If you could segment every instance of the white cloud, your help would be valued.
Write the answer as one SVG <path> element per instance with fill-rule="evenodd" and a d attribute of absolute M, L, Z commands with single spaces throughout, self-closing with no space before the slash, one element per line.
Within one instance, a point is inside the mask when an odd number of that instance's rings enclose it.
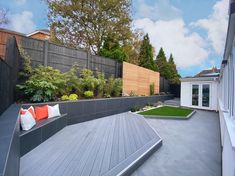
<path fill-rule="evenodd" d="M 133 21 L 134 28 L 141 29 L 146 33 L 148 33 L 152 44 L 155 48 L 156 52 L 162 47 L 163 47 L 168 57 L 170 53 L 173 53 L 174 58 L 176 63 L 178 67 L 183 68 L 191 66 L 200 65 L 208 57 L 209 53 L 205 40 L 196 32 L 190 33 L 189 29 L 185 25 L 184 21 L 180 18 L 171 20 L 158 20 L 154 21 L 147 18 L 142 19 L 138 19 Z"/>
<path fill-rule="evenodd" d="M 29 11 L 23 11 L 22 13 L 14 14 L 10 16 L 10 27 L 11 29 L 16 31 L 19 32 L 26 33 L 26 34 L 31 32 L 35 30 L 36 28 L 36 26 L 34 22 L 33 21 L 33 13 Z"/>
<path fill-rule="evenodd" d="M 163 20 L 167 20 L 179 17 L 180 15 L 181 17 L 181 11 L 177 8 L 171 5 L 169 0 L 160 0 L 154 1 L 154 4 L 150 4 L 152 5 L 146 3 L 145 0 L 137 0 L 133 3 L 136 3 L 135 7 L 139 18 L 148 18 L 154 20 L 160 19 Z"/>
<path fill-rule="evenodd" d="M 202 28 L 206 30 L 208 34 L 208 40 L 211 44 L 214 50 L 217 54 L 222 54 L 224 48 L 226 35 L 228 19 L 228 6 L 229 0 L 223 0 L 216 2 L 214 6 L 213 5 L 213 10 L 212 14 L 207 17 L 209 18 L 201 19 L 191 24 L 194 26 Z"/>

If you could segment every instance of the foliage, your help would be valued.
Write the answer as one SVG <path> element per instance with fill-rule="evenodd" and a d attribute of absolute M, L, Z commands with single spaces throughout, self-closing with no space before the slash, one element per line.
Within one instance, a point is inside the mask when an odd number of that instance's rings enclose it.
<path fill-rule="evenodd" d="M 31 64 L 31 58 L 28 54 L 22 47 L 23 46 L 19 45 L 18 48 L 21 56 L 23 60 L 23 67 L 22 71 L 19 72 L 20 79 L 23 79 L 24 80 L 29 78 L 33 71 Z"/>
<path fill-rule="evenodd" d="M 153 83 L 151 84 L 150 85 L 150 95 L 154 95 L 155 91 L 155 84 Z"/>
<path fill-rule="evenodd" d="M 107 81 L 105 88 L 105 96 L 107 97 L 114 96 L 112 97 L 120 96 L 122 91 L 122 80 L 117 78 L 116 80 L 112 75 Z"/>
<path fill-rule="evenodd" d="M 180 75 L 178 73 L 175 62 L 174 61 L 173 55 L 171 54 L 169 59 L 168 61 L 168 65 L 170 73 L 169 80 L 172 82 L 170 83 L 176 84 L 180 84 L 180 80 L 178 79 L 180 79 Z"/>
<path fill-rule="evenodd" d="M 131 112 L 136 112 L 140 110 L 141 108 L 139 106 L 135 105 L 131 108 Z"/>
<path fill-rule="evenodd" d="M 78 95 L 76 94 L 70 94 L 69 96 L 69 100 L 78 100 Z"/>
<path fill-rule="evenodd" d="M 0 26 L 2 26 L 9 23 L 9 20 L 7 16 L 7 10 L 3 8 L 0 8 Z"/>
<path fill-rule="evenodd" d="M 103 97 L 120 96 L 122 89 L 122 80 L 118 78 L 116 80 L 112 75 L 109 79 L 105 79 L 104 73 L 97 72 L 95 77 L 91 70 L 85 69 L 81 70 L 80 77 L 79 79 L 77 76 L 78 69 L 76 64 L 68 72 L 62 73 L 58 70 L 51 67 L 40 66 L 34 69 L 28 79 L 24 83 L 16 86 L 23 92 L 24 99 L 28 99 L 32 102 L 43 102 L 57 100 L 60 96 L 62 101 L 69 100 L 77 100 L 78 96 L 87 98 L 98 97 Z"/>
<path fill-rule="evenodd" d="M 123 79 L 118 78 L 114 79 L 114 85 L 111 95 L 115 97 L 117 97 L 121 95 L 122 91 L 122 80 Z"/>
<path fill-rule="evenodd" d="M 76 94 L 70 94 L 69 96 L 67 95 L 63 95 L 61 98 L 62 101 L 71 101 L 78 100 L 78 95 Z"/>
<path fill-rule="evenodd" d="M 108 36 L 105 40 L 103 45 L 101 49 L 100 49 L 98 54 L 101 56 L 107 57 L 115 60 L 122 61 L 126 61 L 128 57 L 128 56 L 120 45 L 118 41 L 114 40 L 112 37 Z"/>
<path fill-rule="evenodd" d="M 138 30 L 135 30 L 133 34 L 131 39 L 122 46 L 123 50 L 128 56 L 127 62 L 137 65 L 139 65 L 140 61 L 139 60 L 139 54 L 142 41 L 143 35 L 142 31 Z"/>
<path fill-rule="evenodd" d="M 170 78 L 170 73 L 171 75 L 169 68 L 165 54 L 164 50 L 162 49 L 164 48 L 160 48 L 159 52 L 156 59 L 156 64 L 158 68 L 159 73 L 161 74 L 159 75 L 165 78 L 168 79 Z"/>
<path fill-rule="evenodd" d="M 104 73 L 102 73 L 98 72 L 97 75 L 97 80 L 96 84 L 97 82 L 95 93 L 96 91 L 96 96 L 99 97 L 99 98 L 104 96 L 104 91 L 106 83 L 106 81 Z"/>
<path fill-rule="evenodd" d="M 131 91 L 129 95 L 130 96 L 139 96 L 133 91 Z"/>
<path fill-rule="evenodd" d="M 93 98 L 94 96 L 94 95 L 93 91 L 85 91 L 84 94 L 85 98 Z"/>
<path fill-rule="evenodd" d="M 51 67 L 48 67 L 40 66 L 34 70 L 32 74 L 27 81 L 23 84 L 18 86 L 19 89 L 24 92 L 25 95 L 30 101 L 35 102 L 44 102 L 53 100 L 61 94 L 62 94 L 64 88 L 66 84 L 66 82 L 63 77 L 63 74 L 58 70 Z"/>
<path fill-rule="evenodd" d="M 64 88 L 63 94 L 69 94 L 73 92 L 73 93 L 75 92 L 79 94 L 79 92 L 81 92 L 80 88 L 80 84 L 79 79 L 77 75 L 78 75 L 78 65 L 76 64 L 74 64 L 71 69 L 67 72 L 66 71 L 63 75 L 63 77 L 66 83 L 66 86 Z"/>
<path fill-rule="evenodd" d="M 61 1 L 53 0 L 47 0 L 48 4 L 48 12 L 49 26 L 53 29 L 52 38 L 56 40 L 53 41 L 61 44 L 61 43 L 75 48 L 82 47 L 92 51 L 93 53 L 97 54 L 102 46 L 104 40 L 108 35 L 113 36 L 116 41 L 124 43 L 131 37 L 131 16 L 130 12 L 131 6 L 131 1 L 127 0 L 109 0 L 103 1 L 85 0 L 59 0 Z"/>
<path fill-rule="evenodd" d="M 67 95 L 63 95 L 61 98 L 62 101 L 66 101 L 69 100 L 69 96 Z"/>
<path fill-rule="evenodd" d="M 30 79 L 32 80 L 25 81 L 27 82 L 23 85 L 17 85 L 17 87 L 21 90 L 23 90 L 25 95 L 28 97 L 31 102 L 44 102 L 49 101 L 54 99 L 56 90 L 57 90 L 57 87 L 52 84 L 52 83 L 45 81 Z"/>
<path fill-rule="evenodd" d="M 81 76 L 81 78 L 79 78 L 80 86 L 81 91 L 84 92 L 89 90 L 90 91 L 94 92 L 95 88 L 97 84 L 97 80 L 94 76 L 92 71 L 88 69 L 83 69 L 80 74 Z"/>
<path fill-rule="evenodd" d="M 139 58 L 139 66 L 141 66 L 145 68 L 150 69 L 154 71 L 156 71 L 157 70 L 156 65 L 153 60 L 153 48 L 151 44 L 150 43 L 150 42 L 148 34 L 146 34 L 143 39 L 140 49 Z"/>

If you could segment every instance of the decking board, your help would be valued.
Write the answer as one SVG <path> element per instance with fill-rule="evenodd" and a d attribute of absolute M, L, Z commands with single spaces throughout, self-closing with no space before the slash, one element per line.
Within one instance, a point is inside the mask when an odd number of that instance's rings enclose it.
<path fill-rule="evenodd" d="M 142 116 L 136 115 L 128 112 L 110 116 L 90 121 L 68 126 L 63 129 L 34 149 L 22 157 L 21 156 L 20 176 L 32 176 L 30 175 L 39 176 L 41 175 L 46 176 L 78 175 L 85 176 L 93 176 L 117 174 L 124 169 L 133 165 L 133 161 L 135 161 L 145 152 L 150 148 L 157 144 L 157 142 L 161 142 L 161 139 L 146 122 Z"/>

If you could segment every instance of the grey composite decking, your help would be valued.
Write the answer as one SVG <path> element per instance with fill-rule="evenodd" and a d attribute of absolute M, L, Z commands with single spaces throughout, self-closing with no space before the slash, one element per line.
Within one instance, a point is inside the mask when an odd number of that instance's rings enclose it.
<path fill-rule="evenodd" d="M 157 134 L 146 122 L 142 116 L 127 112 L 90 121 L 68 126 L 63 129 L 21 158 L 20 167 L 20 176 L 51 176 L 82 175 L 87 176 L 110 175 L 125 175 L 130 174 L 132 168 L 136 163 L 136 166 L 140 164 L 139 162 L 151 152 L 161 146 L 162 140 Z"/>

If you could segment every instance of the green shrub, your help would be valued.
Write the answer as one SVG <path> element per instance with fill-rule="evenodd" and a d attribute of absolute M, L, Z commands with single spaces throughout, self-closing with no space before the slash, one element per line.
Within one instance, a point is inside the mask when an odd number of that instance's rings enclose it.
<path fill-rule="evenodd" d="M 94 95 L 93 91 L 85 91 L 84 94 L 85 98 L 93 98 L 94 96 Z"/>
<path fill-rule="evenodd" d="M 70 94 L 69 96 L 67 95 L 63 95 L 61 98 L 62 101 L 71 101 L 78 100 L 78 95 L 76 94 Z"/>
<path fill-rule="evenodd" d="M 107 82 L 105 86 L 105 95 L 108 95 L 114 97 L 120 96 L 122 92 L 122 80 L 120 78 L 116 78 L 116 80 L 112 75 L 107 81 Z"/>
<path fill-rule="evenodd" d="M 81 90 L 80 89 L 80 83 L 79 79 L 77 75 L 78 75 L 78 65 L 76 64 L 74 65 L 73 65 L 71 69 L 67 72 L 63 74 L 63 76 L 66 82 L 66 86 L 64 88 L 63 94 L 70 94 L 72 92 L 77 92 L 75 93 L 80 94 Z"/>
<path fill-rule="evenodd" d="M 115 97 L 117 97 L 121 95 L 122 91 L 122 79 L 118 78 L 117 77 L 114 81 L 114 86 L 112 91 L 112 95 Z"/>
<path fill-rule="evenodd" d="M 69 100 L 69 96 L 67 95 L 63 95 L 61 98 L 62 101 L 66 101 Z"/>
<path fill-rule="evenodd" d="M 109 77 L 105 86 L 105 94 L 108 95 L 112 96 L 112 92 L 115 82 L 114 84 L 115 80 L 113 76 L 112 76 L 110 77 Z"/>
<path fill-rule="evenodd" d="M 155 84 L 153 83 L 151 84 L 150 85 L 150 95 L 154 95 L 155 91 Z"/>
<path fill-rule="evenodd" d="M 31 64 L 31 58 L 28 54 L 22 47 L 23 46 L 19 45 L 18 48 L 21 56 L 23 60 L 23 68 L 19 73 L 20 79 L 24 80 L 29 78 L 33 71 Z"/>
<path fill-rule="evenodd" d="M 92 71 L 88 69 L 83 69 L 81 72 L 81 78 L 79 79 L 80 83 L 80 88 L 82 92 L 84 92 L 90 90 L 94 92 L 95 88 L 97 84 L 97 80 L 94 76 Z"/>
<path fill-rule="evenodd" d="M 129 95 L 130 96 L 139 96 L 133 91 L 131 91 Z"/>
<path fill-rule="evenodd" d="M 62 94 L 64 89 L 66 86 L 66 81 L 63 77 L 63 74 L 58 70 L 51 67 L 49 67 L 39 66 L 39 67 L 35 69 L 32 73 L 32 74 L 26 82 L 22 84 L 16 86 L 22 91 L 23 91 L 24 96 L 30 100 L 32 102 L 43 102 L 50 101 L 54 100 Z"/>
<path fill-rule="evenodd" d="M 18 88 L 24 92 L 25 98 L 27 98 L 32 102 L 46 102 L 52 100 L 54 100 L 56 93 L 58 89 L 58 88 L 51 83 L 46 81 L 30 79 L 31 80 L 26 81 L 25 84 L 21 85 L 17 85 Z"/>
<path fill-rule="evenodd" d="M 106 83 L 106 79 L 105 78 L 104 73 L 102 73 L 98 72 L 97 75 L 96 88 L 95 92 L 96 90 L 96 96 L 100 98 L 100 97 L 104 97 L 104 91 Z"/>
<path fill-rule="evenodd" d="M 69 100 L 73 101 L 74 100 L 78 100 L 78 95 L 76 94 L 70 94 L 68 98 L 69 98 Z"/>
<path fill-rule="evenodd" d="M 131 112 L 135 112 L 140 110 L 141 108 L 135 105 L 135 107 L 134 105 L 131 109 Z"/>

